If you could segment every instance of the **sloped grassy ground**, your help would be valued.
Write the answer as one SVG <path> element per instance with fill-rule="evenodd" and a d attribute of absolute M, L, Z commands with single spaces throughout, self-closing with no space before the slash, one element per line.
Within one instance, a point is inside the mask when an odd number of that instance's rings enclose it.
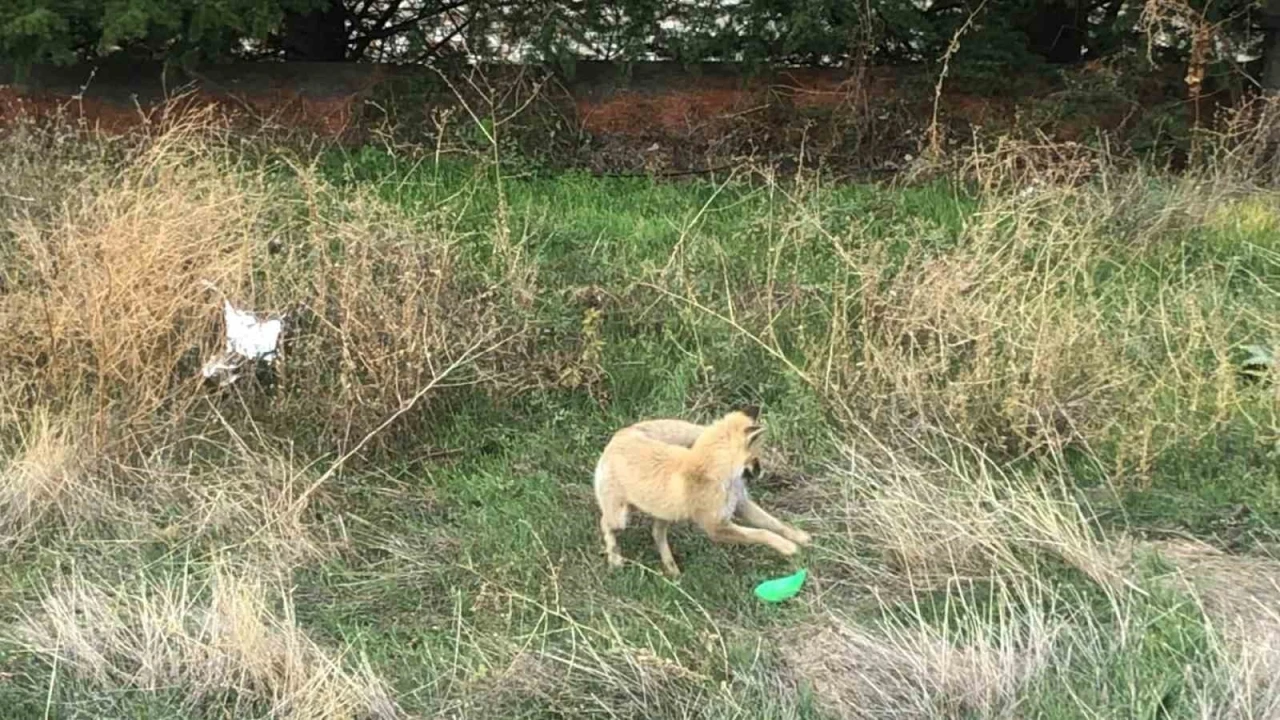
<path fill-rule="evenodd" d="M 909 188 L 827 185 L 813 178 L 772 182 L 747 174 L 689 182 L 511 174 L 487 164 L 448 164 L 375 150 L 304 157 L 279 148 L 241 145 L 213 127 L 182 124 L 134 145 L 29 129 L 8 135 L 0 189 L 0 379 L 4 379 L 0 589 L 0 715 L 7 717 L 1261 717 L 1280 709 L 1272 682 L 1280 624 L 1254 617 L 1242 633 L 1222 593 L 1236 558 L 1249 578 L 1280 577 L 1267 562 L 1280 509 L 1275 376 L 1241 374 L 1247 346 L 1280 344 L 1280 208 L 1273 193 L 1243 181 L 1108 171 L 1090 183 L 972 186 L 945 181 Z M 715 547 L 690 528 L 671 537 L 684 576 L 665 581 L 643 520 L 621 537 L 629 567 L 611 573 L 603 562 L 589 480 L 595 457 L 614 429 L 647 416 L 709 419 L 742 401 L 762 403 L 771 438 L 760 502 L 816 534 L 816 546 L 792 562 L 758 548 Z M 290 312 L 295 321 L 278 371 L 218 390 L 191 380 L 201 360 L 219 344 L 221 295 L 247 307 Z M 765 607 L 750 594 L 754 583 L 804 565 L 812 580 L 795 602 Z M 1209 574 L 1181 573 L 1171 536 L 1226 550 Z"/>

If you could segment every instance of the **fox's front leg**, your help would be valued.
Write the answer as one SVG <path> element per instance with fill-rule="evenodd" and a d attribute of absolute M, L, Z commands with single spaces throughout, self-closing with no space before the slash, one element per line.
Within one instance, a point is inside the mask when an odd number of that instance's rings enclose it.
<path fill-rule="evenodd" d="M 713 523 L 703 524 L 703 528 L 713 541 L 719 542 L 743 544 L 762 544 L 767 545 L 783 555 L 794 555 L 799 549 L 795 543 L 769 530 L 740 526 L 728 520 Z"/>
<path fill-rule="evenodd" d="M 748 498 L 744 498 L 737 507 L 736 511 L 742 521 L 749 525 L 776 533 L 793 542 L 802 546 L 810 544 L 811 536 L 806 532 L 786 524 L 772 516 Z"/>

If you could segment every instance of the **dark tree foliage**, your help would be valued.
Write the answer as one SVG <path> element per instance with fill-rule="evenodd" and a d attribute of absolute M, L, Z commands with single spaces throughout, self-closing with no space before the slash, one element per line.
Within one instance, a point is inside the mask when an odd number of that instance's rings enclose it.
<path fill-rule="evenodd" d="M 1262 84 L 1280 88 L 1280 0 L 628 0 L 1 0 L 0 5 L 0 62 L 73 62 L 113 54 L 186 62 L 238 58 L 338 61 L 419 62 L 450 55 L 470 58 L 547 61 L 568 66 L 578 59 L 716 61 L 777 65 L 847 65 L 861 62 L 904 63 L 937 61 L 961 26 L 969 28 L 954 63 L 995 80 L 1042 67 L 1071 64 L 1126 53 L 1133 56 L 1153 50 L 1194 65 L 1210 47 L 1216 61 L 1232 63 L 1253 58 Z"/>

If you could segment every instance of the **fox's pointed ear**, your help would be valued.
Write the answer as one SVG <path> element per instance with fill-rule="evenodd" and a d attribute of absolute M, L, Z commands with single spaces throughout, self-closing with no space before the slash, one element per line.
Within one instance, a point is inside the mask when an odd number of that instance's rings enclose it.
<path fill-rule="evenodd" d="M 739 411 L 746 415 L 753 421 L 759 420 L 760 409 L 758 405 L 745 405 L 740 408 Z"/>
<path fill-rule="evenodd" d="M 753 424 L 747 428 L 746 432 L 747 444 L 749 447 L 757 442 L 765 432 L 765 427 Z"/>

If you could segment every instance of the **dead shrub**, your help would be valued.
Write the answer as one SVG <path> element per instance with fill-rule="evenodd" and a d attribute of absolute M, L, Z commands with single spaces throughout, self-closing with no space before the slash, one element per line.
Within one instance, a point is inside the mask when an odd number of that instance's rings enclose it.
<path fill-rule="evenodd" d="M 182 356 L 215 346 L 215 301 L 208 292 L 209 283 L 236 292 L 249 277 L 256 224 L 264 205 L 252 178 L 230 172 L 202 140 L 199 126 L 180 125 L 139 149 L 121 172 L 114 175 L 90 174 L 82 183 L 67 188 L 64 209 L 48 219 L 22 214 L 8 224 L 14 245 L 5 263 L 8 291 L 0 295 L 0 365 L 13 372 L 9 379 L 26 386 L 34 401 L 56 407 L 84 400 L 92 413 L 146 416 L 170 400 Z"/>
<path fill-rule="evenodd" d="M 1275 404 L 1241 388 L 1236 377 L 1238 337 L 1268 338 L 1276 334 L 1277 324 L 1229 286 L 1232 273 L 1212 264 L 1160 278 L 1151 267 L 1179 261 L 1176 243 L 1214 242 L 1229 189 L 1210 190 L 1199 178 L 1180 180 L 1154 190 L 1142 174 L 1117 175 L 1082 185 L 1050 183 L 1013 196 L 987 195 L 958 238 L 940 247 L 909 247 L 895 259 L 859 225 L 841 233 L 825 232 L 843 266 L 824 303 L 831 319 L 801 337 L 803 364 L 791 365 L 851 424 L 912 433 L 934 429 L 1002 457 L 1057 456 L 1068 446 L 1113 463 L 1116 477 L 1140 484 L 1157 458 L 1170 450 L 1201 447 L 1238 420 L 1262 428 L 1276 426 Z M 771 348 L 775 314 L 738 320 L 740 327 Z M 800 200 L 792 208 L 812 228 L 823 224 Z M 813 240 L 783 237 L 775 254 Z M 1264 278 L 1252 277 L 1258 298 L 1269 297 Z"/>
<path fill-rule="evenodd" d="M 1254 183 L 1273 186 L 1280 181 L 1280 98 L 1267 94 L 1258 94 L 1225 111 L 1217 129 L 1203 145 L 1204 156 L 1202 173 L 1220 183 L 1235 186 L 1245 183 Z"/>
<path fill-rule="evenodd" d="M 14 396 L 55 410 L 79 403 L 90 409 L 99 441 L 147 429 L 172 430 L 198 399 L 211 396 L 201 384 L 200 365 L 221 343 L 223 298 L 239 307 L 286 314 L 285 350 L 261 393 L 252 378 L 239 381 L 227 398 L 238 407 L 244 394 L 261 420 L 277 419 L 322 445 L 355 443 L 452 364 L 453 376 L 436 388 L 469 384 L 495 387 L 521 368 L 521 348 L 511 341 L 522 333 L 524 313 L 500 287 L 504 278 L 522 276 L 528 258 L 510 253 L 499 268 L 459 262 L 454 228 L 444 215 L 415 217 L 368 192 L 348 193 L 331 186 L 305 167 L 284 178 L 269 161 L 255 160 L 233 146 L 217 118 L 199 112 L 174 118 L 153 135 L 138 139 L 120 164 L 100 163 L 65 191 L 65 204 L 55 213 L 15 212 L 3 229 L 14 241 L 0 257 L 0 372 Z M 504 361 L 482 361 L 506 347 Z"/>
<path fill-rule="evenodd" d="M 1116 158 L 1082 143 L 1054 141 L 1042 135 L 1034 140 L 1029 140 L 1004 137 L 997 138 L 990 147 L 962 156 L 958 161 L 960 175 L 974 179 L 984 194 L 997 195 L 1001 193 L 1032 193 L 1044 187 L 1077 185 L 1093 179 L 1101 172 L 1115 171 Z"/>
<path fill-rule="evenodd" d="M 280 397 L 272 412 L 293 422 L 303 417 L 344 445 L 357 439 L 458 360 L 474 355 L 444 386 L 479 385 L 485 388 L 501 387 L 520 367 L 520 345 L 512 341 L 522 333 L 526 317 L 482 270 L 460 262 L 452 232 L 433 218 L 412 218 L 366 191 L 341 194 L 316 186 L 307 211 L 318 218 L 285 240 L 280 256 L 262 261 L 264 280 L 258 302 L 268 307 L 298 307 L 293 333 L 280 368 Z"/>

